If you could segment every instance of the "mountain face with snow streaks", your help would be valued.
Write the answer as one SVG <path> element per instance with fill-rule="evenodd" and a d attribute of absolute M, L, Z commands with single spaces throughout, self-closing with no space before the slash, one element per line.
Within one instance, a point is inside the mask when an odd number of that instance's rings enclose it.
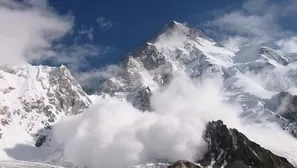
<path fill-rule="evenodd" d="M 22 131 L 29 136 L 35 137 L 36 141 L 39 137 L 44 138 L 46 135 L 46 131 L 50 129 L 52 125 L 58 122 L 63 117 L 71 115 L 75 115 L 82 112 L 91 102 L 87 95 L 73 77 L 65 66 L 58 67 L 36 66 L 27 64 L 19 66 L 12 66 L 4 65 L 0 66 L 0 117 L 1 121 L 0 128 L 0 133 L 2 141 L 6 141 L 11 138 L 10 133 L 16 131 Z"/>
<path fill-rule="evenodd" d="M 117 75 L 107 79 L 100 86 L 96 94 L 102 95 L 103 94 L 107 94 L 118 97 L 122 99 L 127 99 L 133 103 L 135 101 L 134 97 L 139 97 L 139 91 L 148 88 L 153 92 L 161 86 L 168 84 L 173 75 L 174 71 L 179 70 L 185 70 L 191 77 L 198 77 L 205 73 L 212 73 L 214 72 L 224 74 L 221 65 L 230 65 L 231 57 L 235 54 L 224 48 L 216 46 L 216 43 L 212 40 L 206 37 L 198 30 L 191 29 L 177 22 L 173 21 L 165 27 L 163 31 L 155 38 L 150 42 L 145 43 L 142 47 L 139 47 L 136 51 L 131 53 L 126 56 L 124 61 L 120 65 L 121 70 Z M 146 97 L 150 97 L 150 93 L 147 93 Z M 141 109 L 145 111 L 150 109 Z"/>
<path fill-rule="evenodd" d="M 230 93 L 229 101 L 235 103 L 239 102 L 242 106 L 244 111 L 248 114 L 254 117 L 265 115 L 276 120 L 283 125 L 283 121 L 288 124 L 287 120 L 279 119 L 279 115 L 267 107 L 267 99 L 271 99 L 275 95 L 279 93 L 290 89 L 296 87 L 295 58 L 291 55 L 290 57 L 278 51 L 265 46 L 256 46 L 252 45 L 243 47 L 239 51 L 235 52 L 224 47 L 218 44 L 213 40 L 207 37 L 199 30 L 189 28 L 178 22 L 173 21 L 165 26 L 164 30 L 153 39 L 126 56 L 124 61 L 120 65 L 121 71 L 116 75 L 105 80 L 95 94 L 102 95 L 106 94 L 130 101 L 135 107 L 144 111 L 150 111 L 149 98 L 154 92 L 167 85 L 176 71 L 182 71 L 187 73 L 191 78 L 196 79 L 206 76 L 216 75 L 223 76 L 225 89 Z M 254 86 L 256 89 L 250 91 L 248 85 Z M 141 92 L 147 88 L 151 91 L 146 92 Z M 146 97 L 141 99 L 140 97 Z"/>

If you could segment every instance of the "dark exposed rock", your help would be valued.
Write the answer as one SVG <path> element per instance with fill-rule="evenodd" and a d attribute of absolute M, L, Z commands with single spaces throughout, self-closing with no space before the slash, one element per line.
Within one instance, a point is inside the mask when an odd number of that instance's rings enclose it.
<path fill-rule="evenodd" d="M 224 165 L 229 168 L 240 167 L 247 167 L 249 166 L 257 168 L 295 168 L 285 158 L 278 156 L 267 150 L 263 148 L 259 145 L 254 142 L 250 141 L 246 136 L 239 132 L 235 129 L 228 129 L 226 125 L 225 126 L 221 120 L 215 122 L 211 122 L 207 125 L 207 129 L 205 133 L 205 139 L 208 144 L 208 152 L 205 154 L 204 159 L 198 161 L 203 167 L 210 165 L 213 160 L 215 160 L 214 167 L 220 167 Z"/>
<path fill-rule="evenodd" d="M 37 140 L 35 144 L 36 147 L 41 147 L 43 144 L 44 143 L 46 142 L 46 138 L 48 138 L 44 135 L 41 135 Z"/>
<path fill-rule="evenodd" d="M 204 138 L 208 144 L 208 150 L 203 159 L 198 161 L 197 160 L 197 164 L 195 164 L 185 160 L 180 160 L 175 162 L 171 164 L 168 168 L 207 168 L 205 167 L 220 168 L 224 167 L 227 168 L 294 168 L 294 166 L 288 162 L 286 158 L 281 157 L 274 154 L 268 150 L 263 148 L 259 145 L 254 142 L 250 141 L 246 136 L 235 129 L 229 129 L 222 121 L 218 120 L 218 121 L 209 122 L 209 123 L 205 132 Z"/>
<path fill-rule="evenodd" d="M 158 50 L 154 45 L 150 45 L 148 44 L 145 49 L 140 52 L 138 56 L 141 57 L 144 68 L 146 68 L 148 70 L 154 69 L 158 67 L 163 64 L 165 64 L 165 59 L 164 57 Z"/>
<path fill-rule="evenodd" d="M 135 100 L 133 104 L 133 106 L 140 110 L 145 111 L 151 111 L 152 109 L 150 101 L 150 99 L 152 95 L 152 93 L 149 87 L 144 87 L 146 88 L 141 88 L 138 92 L 138 94 L 136 94 Z"/>

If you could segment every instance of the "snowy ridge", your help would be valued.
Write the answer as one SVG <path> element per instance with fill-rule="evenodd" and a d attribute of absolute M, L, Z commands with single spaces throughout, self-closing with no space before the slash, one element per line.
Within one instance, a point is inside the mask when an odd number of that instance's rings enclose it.
<path fill-rule="evenodd" d="M 36 143 L 37 138 L 45 138 L 52 125 L 59 121 L 62 117 L 69 115 L 74 115 L 79 113 L 91 103 L 89 98 L 72 76 L 65 66 L 58 67 L 36 66 L 27 64 L 19 66 L 0 66 L 0 118 L 1 122 L 0 126 L 1 144 L 1 148 L 13 148 L 15 144 L 21 144 L 25 142 L 29 145 L 35 146 L 40 146 L 42 142 Z M 10 157 L 3 153 L 1 159 Z"/>

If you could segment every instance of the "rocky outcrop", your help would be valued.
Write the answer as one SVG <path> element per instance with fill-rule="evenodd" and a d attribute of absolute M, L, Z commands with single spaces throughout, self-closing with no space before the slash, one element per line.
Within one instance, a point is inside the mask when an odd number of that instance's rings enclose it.
<path fill-rule="evenodd" d="M 205 134 L 205 139 L 208 144 L 208 151 L 205 155 L 203 159 L 198 161 L 203 167 L 213 164 L 213 167 L 218 167 L 225 166 L 226 168 L 243 167 L 266 168 L 295 168 L 285 158 L 278 156 L 274 154 L 268 150 L 263 148 L 259 145 L 252 141 L 247 138 L 246 136 L 235 129 L 228 129 L 226 125 L 224 125 L 222 121 L 218 120 L 220 121 L 210 122 L 207 126 Z"/>
<path fill-rule="evenodd" d="M 222 168 L 220 167 L 229 168 L 294 168 L 294 166 L 288 162 L 288 160 L 282 157 L 276 155 L 252 141 L 247 138 L 246 136 L 235 129 L 229 129 L 222 121 L 218 120 L 218 121 L 209 122 L 206 129 L 205 133 L 204 138 L 208 144 L 208 150 L 203 159 L 197 161 L 197 163 L 192 163 L 188 161 L 184 160 L 180 160 L 175 162 L 171 164 L 168 168 Z"/>
<path fill-rule="evenodd" d="M 40 136 L 39 136 L 35 144 L 36 147 L 39 147 L 43 145 L 44 142 L 45 144 L 47 136 L 43 135 L 42 135 Z"/>
<path fill-rule="evenodd" d="M 136 93 L 134 99 L 132 102 L 133 102 L 133 106 L 142 111 L 151 111 L 152 109 L 151 102 L 150 104 L 150 99 L 152 95 L 152 93 L 149 87 L 139 88 L 137 95 Z"/>

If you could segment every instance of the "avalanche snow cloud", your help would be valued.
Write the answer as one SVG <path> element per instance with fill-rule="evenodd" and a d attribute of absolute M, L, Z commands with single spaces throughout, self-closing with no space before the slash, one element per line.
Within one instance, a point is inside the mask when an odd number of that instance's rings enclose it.
<path fill-rule="evenodd" d="M 242 118 L 238 117 L 242 109 L 237 105 L 225 103 L 225 97 L 226 93 L 223 88 L 223 83 L 221 77 L 216 77 L 206 78 L 202 80 L 193 81 L 182 73 L 177 73 L 168 87 L 156 93 L 152 99 L 153 112 L 141 112 L 134 108 L 131 104 L 108 97 L 97 97 L 91 107 L 81 115 L 63 121 L 55 127 L 55 136 L 59 142 L 65 144 L 65 154 L 68 159 L 79 165 L 85 165 L 89 167 L 111 168 L 114 167 L 126 167 L 135 164 L 150 162 L 158 160 L 167 161 L 175 161 L 181 159 L 187 159 L 191 161 L 202 158 L 204 153 L 207 149 L 207 145 L 202 137 L 207 122 L 219 119 L 223 120 L 228 126 L 236 128 L 244 133 L 252 140 L 275 153 L 286 157 L 293 163 L 297 164 L 297 142 L 293 137 L 272 123 L 266 123 L 256 124 L 253 122 L 245 122 Z"/>

